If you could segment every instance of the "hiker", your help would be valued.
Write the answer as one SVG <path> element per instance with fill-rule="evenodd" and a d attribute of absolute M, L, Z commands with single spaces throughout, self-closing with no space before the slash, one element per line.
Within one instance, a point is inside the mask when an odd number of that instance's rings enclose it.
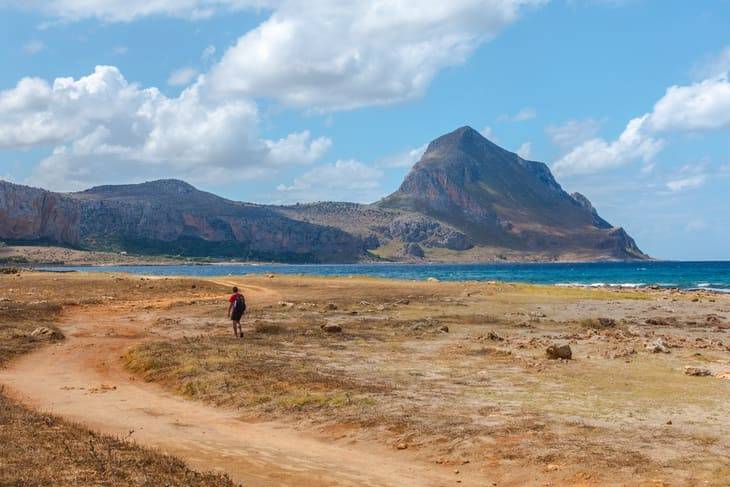
<path fill-rule="evenodd" d="M 229 299 L 228 316 L 232 322 L 233 326 L 234 336 L 243 338 L 242 326 L 240 321 L 246 309 L 245 297 L 239 291 L 238 287 L 233 287 L 233 294 Z"/>

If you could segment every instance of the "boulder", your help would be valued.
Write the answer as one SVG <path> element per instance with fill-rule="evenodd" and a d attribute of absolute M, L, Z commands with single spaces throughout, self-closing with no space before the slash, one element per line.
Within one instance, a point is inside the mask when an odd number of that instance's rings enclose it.
<path fill-rule="evenodd" d="M 658 339 L 653 342 L 647 344 L 645 348 L 648 351 L 652 353 L 671 353 L 668 344 L 662 339 Z"/>
<path fill-rule="evenodd" d="M 685 375 L 701 377 L 706 376 L 711 376 L 712 372 L 708 369 L 704 367 L 694 366 L 685 366 L 684 371 Z"/>
<path fill-rule="evenodd" d="M 568 360 L 572 359 L 572 351 L 571 347 L 567 344 L 560 345 L 552 344 L 546 350 L 546 354 L 548 358 L 554 360 L 559 359 L 563 359 Z"/>
<path fill-rule="evenodd" d="M 42 340 L 54 340 L 63 338 L 63 336 L 58 332 L 52 329 L 45 327 L 39 327 L 31 332 L 31 336 L 37 339 Z"/>

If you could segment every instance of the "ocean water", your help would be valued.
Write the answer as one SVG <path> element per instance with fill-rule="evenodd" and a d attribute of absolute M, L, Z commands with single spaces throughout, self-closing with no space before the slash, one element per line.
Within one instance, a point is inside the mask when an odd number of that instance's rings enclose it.
<path fill-rule="evenodd" d="M 334 276 L 374 276 L 387 278 L 423 280 L 432 277 L 441 280 L 473 280 L 480 281 L 495 280 L 499 281 L 558 285 L 609 286 L 640 287 L 649 286 L 673 287 L 685 289 L 703 289 L 730 293 L 730 261 L 716 262 L 672 262 L 653 261 L 641 262 L 519 264 L 515 263 L 495 264 L 375 264 L 311 265 L 253 264 L 172 265 L 156 266 L 118 266 L 56 267 L 47 269 L 110 272 L 122 272 L 145 275 L 166 276 L 218 276 L 225 275 L 238 276 L 255 273 L 296 274 Z"/>

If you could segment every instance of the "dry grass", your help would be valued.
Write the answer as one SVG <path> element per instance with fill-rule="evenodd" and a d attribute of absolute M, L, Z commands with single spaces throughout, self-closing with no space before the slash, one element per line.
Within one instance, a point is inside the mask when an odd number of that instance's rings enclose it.
<path fill-rule="evenodd" d="M 215 474 L 201 474 L 190 469 L 180 460 L 139 446 L 130 441 L 97 434 L 81 426 L 69 423 L 53 416 L 33 411 L 9 399 L 0 391 L 0 486 L 51 486 L 103 485 L 112 486 L 148 485 L 234 486 L 227 477 Z M 73 279 L 74 285 L 48 286 L 48 282 L 56 282 L 56 278 L 45 275 L 24 274 L 19 276 L 3 275 L 0 279 L 0 367 L 16 357 L 48 342 L 29 335 L 37 326 L 54 328 L 54 323 L 64 306 L 77 306 L 83 303 L 102 303 L 109 300 L 104 296 L 128 297 L 141 292 L 133 279 L 112 280 L 102 276 L 87 280 Z M 176 282 L 163 290 L 172 292 L 191 288 L 188 283 Z"/>
<path fill-rule="evenodd" d="M 129 441 L 94 433 L 83 427 L 63 421 L 53 416 L 34 412 L 0 394 L 0 485 L 15 486 L 62 486 L 101 485 L 110 486 L 151 485 L 170 486 L 174 485 L 224 487 L 235 485 L 226 477 L 214 474 L 202 474 L 191 470 L 180 460 L 136 445 Z"/>

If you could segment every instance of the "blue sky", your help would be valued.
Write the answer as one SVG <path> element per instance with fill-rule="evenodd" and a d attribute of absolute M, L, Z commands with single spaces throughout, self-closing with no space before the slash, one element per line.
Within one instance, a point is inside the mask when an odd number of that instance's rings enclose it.
<path fill-rule="evenodd" d="M 430 140 L 467 123 L 523 157 L 548 163 L 566 190 L 585 193 L 608 221 L 625 227 L 645 251 L 662 259 L 730 259 L 730 215 L 725 211 L 730 180 L 730 1 L 632 0 L 456 0 L 452 2 L 295 0 L 32 0 L 24 2 L 0 1 L 0 178 L 61 191 L 77 190 L 97 184 L 131 182 L 174 176 L 233 199 L 272 203 L 334 199 L 370 202 L 394 190 Z"/>

